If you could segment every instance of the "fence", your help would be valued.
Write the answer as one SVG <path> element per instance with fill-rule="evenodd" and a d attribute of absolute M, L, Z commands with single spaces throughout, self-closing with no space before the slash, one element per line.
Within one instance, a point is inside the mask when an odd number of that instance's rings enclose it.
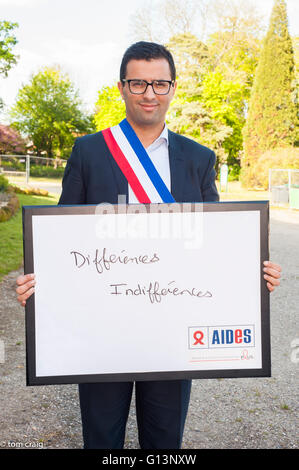
<path fill-rule="evenodd" d="M 53 178 L 60 178 L 62 177 L 67 160 L 42 157 L 26 154 L 28 155 L 0 155 L 0 173 L 10 178 L 24 178 L 27 184 L 29 182 L 30 176 Z"/>
<path fill-rule="evenodd" d="M 287 206 L 293 209 L 299 209 L 299 169 L 269 169 L 269 184 L 270 202 L 272 205 L 283 206 Z"/>

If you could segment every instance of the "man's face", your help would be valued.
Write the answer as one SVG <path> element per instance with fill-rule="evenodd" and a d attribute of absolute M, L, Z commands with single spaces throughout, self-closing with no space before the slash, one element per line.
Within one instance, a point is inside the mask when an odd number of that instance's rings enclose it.
<path fill-rule="evenodd" d="M 164 123 L 167 110 L 175 92 L 176 84 L 170 87 L 170 92 L 166 95 L 158 95 L 154 93 L 152 87 L 148 85 L 146 92 L 140 95 L 132 94 L 129 89 L 129 85 L 126 81 L 123 85 L 120 81 L 118 87 L 126 105 L 126 113 L 128 120 L 139 126 L 151 126 Z M 171 80 L 171 74 L 169 65 L 166 59 L 161 58 L 149 61 L 143 60 L 132 60 L 128 62 L 125 79 L 140 79 L 149 82 L 156 80 Z"/>

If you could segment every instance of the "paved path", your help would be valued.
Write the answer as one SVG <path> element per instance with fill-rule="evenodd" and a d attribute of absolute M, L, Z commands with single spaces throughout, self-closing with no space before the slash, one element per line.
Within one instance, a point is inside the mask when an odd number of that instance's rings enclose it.
<path fill-rule="evenodd" d="M 299 216 L 291 211 L 271 211 L 270 237 L 271 247 L 271 259 L 281 264 L 283 268 L 282 284 L 271 296 L 272 378 L 201 380 L 194 381 L 189 412 L 186 424 L 183 447 L 193 449 L 207 448 L 212 449 L 245 448 L 299 448 L 298 426 L 299 410 L 298 388 L 299 356 L 294 348 L 295 340 L 299 344 L 298 314 L 299 296 Z M 1 338 L 5 346 L 5 362 L 0 365 L 0 388 L 1 404 L 0 427 L 0 446 L 5 447 L 82 448 L 82 443 L 79 405 L 78 407 L 77 385 L 26 387 L 25 380 L 25 357 L 24 312 L 15 299 L 15 279 L 20 271 L 9 274 L 0 285 L 0 298 Z M 126 448 L 138 448 L 134 404 L 132 403 L 127 429 Z"/>

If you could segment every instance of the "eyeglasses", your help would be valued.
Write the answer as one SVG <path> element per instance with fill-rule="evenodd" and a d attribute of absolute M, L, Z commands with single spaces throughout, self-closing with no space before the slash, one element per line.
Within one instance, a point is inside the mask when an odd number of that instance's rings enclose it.
<path fill-rule="evenodd" d="M 174 81 L 162 80 L 155 80 L 151 82 L 147 82 L 146 80 L 131 79 L 127 80 L 128 79 L 124 79 L 120 80 L 124 83 L 127 82 L 129 86 L 129 89 L 132 94 L 144 94 L 146 91 L 149 85 L 152 86 L 153 92 L 158 95 L 165 95 L 169 93 L 171 85 L 172 86 L 174 86 Z"/>

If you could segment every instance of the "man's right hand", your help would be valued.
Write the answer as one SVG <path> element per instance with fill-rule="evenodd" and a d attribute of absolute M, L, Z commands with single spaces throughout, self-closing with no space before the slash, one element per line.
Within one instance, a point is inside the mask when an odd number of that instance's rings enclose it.
<path fill-rule="evenodd" d="M 35 274 L 31 273 L 26 275 L 21 275 L 17 278 L 16 283 L 18 287 L 16 288 L 16 292 L 18 295 L 17 299 L 23 307 L 24 306 L 26 305 L 26 301 L 34 292 L 34 287 L 36 282 L 35 279 Z"/>

